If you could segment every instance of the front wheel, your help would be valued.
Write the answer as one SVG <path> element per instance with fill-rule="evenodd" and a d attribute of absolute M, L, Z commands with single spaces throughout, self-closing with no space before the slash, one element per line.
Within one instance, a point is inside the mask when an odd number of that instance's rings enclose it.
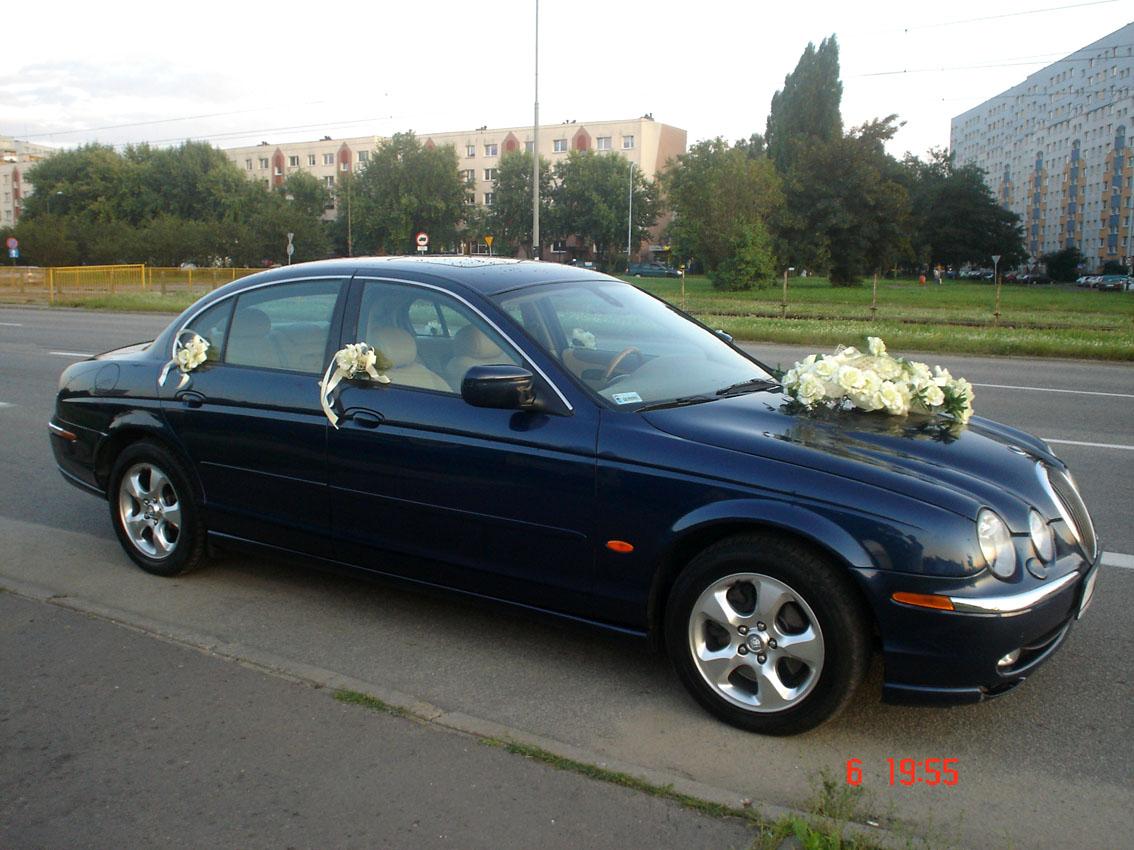
<path fill-rule="evenodd" d="M 681 573 L 670 592 L 665 625 L 667 647 L 680 678 L 698 702 L 722 720 L 749 731 L 767 734 L 795 734 L 815 727 L 834 716 L 846 705 L 865 675 L 870 656 L 868 621 L 853 584 L 831 562 L 801 544 L 771 535 L 756 534 L 730 538 L 703 550 Z"/>
<path fill-rule="evenodd" d="M 109 499 L 112 522 L 120 542 L 127 553 L 143 570 L 161 576 L 176 576 L 202 564 L 206 558 L 205 529 L 195 502 L 188 474 L 181 463 L 163 446 L 150 442 L 140 442 L 126 447 L 116 460 L 110 476 Z"/>

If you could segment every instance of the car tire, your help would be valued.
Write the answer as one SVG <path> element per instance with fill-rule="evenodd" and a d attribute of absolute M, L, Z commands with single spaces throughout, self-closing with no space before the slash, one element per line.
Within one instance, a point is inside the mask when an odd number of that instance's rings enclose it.
<path fill-rule="evenodd" d="M 731 725 L 760 734 L 787 735 L 809 730 L 829 720 L 845 707 L 866 675 L 870 658 L 869 618 L 850 578 L 827 558 L 799 542 L 764 532 L 728 538 L 699 553 L 678 576 L 668 598 L 665 620 L 666 645 L 681 681 L 705 709 Z"/>
<path fill-rule="evenodd" d="M 189 474 L 182 463 L 166 448 L 154 442 L 145 441 L 131 444 L 121 452 L 113 465 L 109 481 L 108 496 L 112 523 L 121 544 L 133 561 L 146 572 L 165 577 L 177 576 L 202 565 L 207 559 L 206 533 L 200 510 L 195 499 Z"/>

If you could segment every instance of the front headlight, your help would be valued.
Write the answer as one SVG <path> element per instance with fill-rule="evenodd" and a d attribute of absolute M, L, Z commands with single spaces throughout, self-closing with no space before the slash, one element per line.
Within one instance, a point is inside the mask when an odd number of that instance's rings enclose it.
<path fill-rule="evenodd" d="M 982 509 L 977 516 L 977 530 L 978 542 L 984 557 L 994 575 L 1002 579 L 1010 579 L 1015 572 L 1016 556 L 1010 532 L 1005 522 L 995 513 L 988 509 Z"/>
<path fill-rule="evenodd" d="M 1041 562 L 1047 563 L 1053 559 L 1055 549 L 1054 534 L 1051 528 L 1036 509 L 1032 509 L 1029 513 L 1029 532 L 1032 544 Z"/>

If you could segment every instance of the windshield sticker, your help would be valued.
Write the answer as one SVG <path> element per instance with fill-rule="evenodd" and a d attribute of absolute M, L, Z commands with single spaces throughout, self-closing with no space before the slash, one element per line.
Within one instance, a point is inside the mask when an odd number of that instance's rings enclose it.
<path fill-rule="evenodd" d="M 638 403 L 642 401 L 641 396 L 636 392 L 613 393 L 611 397 L 616 404 L 623 405 L 633 403 Z"/>

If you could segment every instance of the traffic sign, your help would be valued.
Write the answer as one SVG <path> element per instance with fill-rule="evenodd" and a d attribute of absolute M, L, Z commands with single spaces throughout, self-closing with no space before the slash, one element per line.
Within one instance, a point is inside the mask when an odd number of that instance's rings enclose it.
<path fill-rule="evenodd" d="M 426 232 L 422 231 L 417 234 L 415 238 L 416 243 L 419 248 L 424 248 L 428 246 L 429 238 Z"/>
<path fill-rule="evenodd" d="M 294 244 L 289 242 L 286 248 L 286 252 L 289 257 L 293 255 L 295 250 Z"/>
<path fill-rule="evenodd" d="M 493 244 L 494 238 L 491 234 L 484 236 L 484 240 L 488 247 L 491 248 Z"/>
<path fill-rule="evenodd" d="M 10 259 L 16 259 L 20 256 L 18 247 L 10 248 L 8 254 Z"/>
<path fill-rule="evenodd" d="M 19 241 L 14 237 L 8 237 L 6 241 L 6 246 L 11 250 L 18 249 Z"/>

